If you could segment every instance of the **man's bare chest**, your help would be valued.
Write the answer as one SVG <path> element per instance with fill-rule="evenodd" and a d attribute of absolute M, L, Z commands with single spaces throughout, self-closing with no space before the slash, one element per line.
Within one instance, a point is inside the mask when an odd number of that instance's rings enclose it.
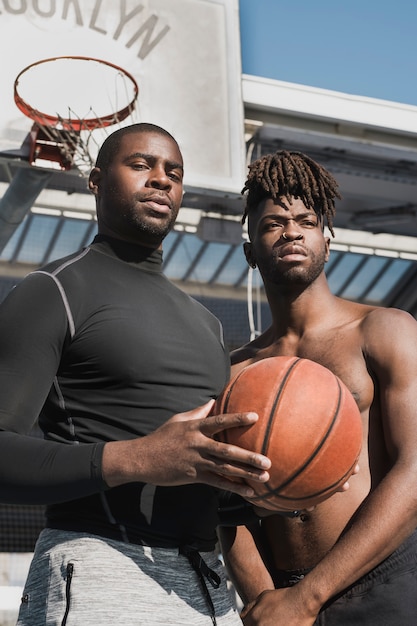
<path fill-rule="evenodd" d="M 369 408 L 374 396 L 374 383 L 365 357 L 361 339 L 358 333 L 348 329 L 331 331 L 324 334 L 307 335 L 300 338 L 283 337 L 273 343 L 260 347 L 253 354 L 250 362 L 270 357 L 281 356 L 296 356 L 314 361 L 329 369 L 344 382 L 354 397 L 362 413 Z"/>

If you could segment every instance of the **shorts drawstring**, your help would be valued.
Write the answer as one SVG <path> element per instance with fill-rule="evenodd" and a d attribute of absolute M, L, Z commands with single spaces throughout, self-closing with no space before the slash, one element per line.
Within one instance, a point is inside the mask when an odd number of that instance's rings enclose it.
<path fill-rule="evenodd" d="M 203 592 L 210 610 L 211 617 L 213 626 L 217 625 L 214 605 L 206 583 L 206 579 L 209 581 L 213 588 L 218 589 L 222 580 L 214 570 L 210 569 L 197 550 L 192 549 L 182 545 L 179 550 L 180 554 L 188 558 L 189 561 L 194 570 L 197 574 L 199 578 Z"/>

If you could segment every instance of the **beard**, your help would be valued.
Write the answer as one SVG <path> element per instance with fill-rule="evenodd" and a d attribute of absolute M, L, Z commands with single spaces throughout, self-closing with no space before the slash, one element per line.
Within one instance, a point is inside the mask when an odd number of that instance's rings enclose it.
<path fill-rule="evenodd" d="M 264 280 L 277 285 L 286 286 L 296 286 L 305 287 L 311 285 L 323 271 L 326 263 L 326 251 L 324 247 L 319 253 L 310 252 L 309 258 L 310 262 L 309 265 L 297 263 L 291 264 L 283 268 L 277 250 L 273 250 L 271 254 L 264 258 L 257 255 L 257 264 Z"/>
<path fill-rule="evenodd" d="M 131 228 L 147 236 L 151 240 L 158 242 L 162 241 L 170 232 L 173 228 L 177 217 L 172 214 L 164 219 L 157 219 L 151 220 L 145 216 L 132 213 L 129 220 Z"/>
<path fill-rule="evenodd" d="M 146 204 L 146 196 L 138 193 L 130 195 L 120 191 L 118 186 L 109 185 L 102 191 L 104 200 L 98 208 L 97 213 L 98 220 L 107 233 L 112 233 L 116 236 L 127 241 L 141 241 L 143 245 L 158 246 L 173 228 L 180 208 L 171 200 L 167 199 L 167 205 L 172 209 L 163 213 Z"/>
<path fill-rule="evenodd" d="M 127 239 L 141 239 L 149 245 L 158 247 L 173 228 L 178 214 L 178 210 L 173 210 L 166 214 L 159 214 L 150 210 L 138 210 L 138 205 L 135 203 L 125 203 L 124 207 L 119 205 L 119 212 L 110 214 L 107 220 L 103 219 L 113 231 L 123 235 Z"/>

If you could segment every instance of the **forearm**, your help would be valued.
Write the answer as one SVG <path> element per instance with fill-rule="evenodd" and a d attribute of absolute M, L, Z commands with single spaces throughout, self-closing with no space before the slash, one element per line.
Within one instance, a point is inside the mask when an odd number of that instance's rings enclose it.
<path fill-rule="evenodd" d="M 103 444 L 83 444 L 75 445 L 63 444 L 8 432 L 0 432 L 0 495 L 0 502 L 12 504 L 48 504 L 66 501 L 103 491 L 106 487 L 101 475 L 101 460 Z"/>
<path fill-rule="evenodd" d="M 263 591 L 267 589 L 275 589 L 270 575 L 259 551 L 255 536 L 258 530 L 255 526 L 250 530 L 244 526 L 240 526 L 235 528 L 227 527 L 220 527 L 218 530 L 222 553 L 225 561 L 229 576 L 236 590 L 245 605 L 255 599 Z"/>
<path fill-rule="evenodd" d="M 402 472 L 393 470 L 387 476 L 364 502 L 355 515 L 349 527 L 332 549 L 318 564 L 297 586 L 302 595 L 302 602 L 317 613 L 327 601 L 351 585 L 395 551 L 417 526 L 417 498 L 413 487 L 415 471 Z"/>

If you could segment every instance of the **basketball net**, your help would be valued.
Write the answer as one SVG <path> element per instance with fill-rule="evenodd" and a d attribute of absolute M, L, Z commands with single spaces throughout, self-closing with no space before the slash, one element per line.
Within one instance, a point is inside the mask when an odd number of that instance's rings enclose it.
<path fill-rule="evenodd" d="M 24 144 L 28 151 L 28 158 L 31 165 L 52 169 L 67 170 L 76 169 L 82 175 L 87 176 L 94 164 L 99 147 L 109 133 L 109 126 L 113 130 L 125 124 L 136 122 L 133 118 L 139 91 L 135 79 L 122 68 L 106 61 L 85 57 L 66 56 L 41 60 L 23 69 L 16 78 L 14 86 L 14 97 L 16 105 L 25 115 L 33 120 L 32 128 Z"/>
<path fill-rule="evenodd" d="M 262 316 L 261 283 L 259 271 L 251 267 L 248 267 L 247 288 L 247 305 L 248 321 L 250 334 L 249 339 L 252 341 L 262 334 Z M 246 166 L 250 165 L 255 147 L 259 148 L 261 146 L 256 146 L 256 143 L 252 141 L 249 144 L 246 156 Z M 246 241 L 249 241 L 247 221 L 246 221 L 243 228 L 243 235 Z M 254 309 L 254 296 L 255 294 L 256 312 L 256 322 L 255 324 Z M 260 151 L 256 157 L 256 158 L 260 158 Z"/>

